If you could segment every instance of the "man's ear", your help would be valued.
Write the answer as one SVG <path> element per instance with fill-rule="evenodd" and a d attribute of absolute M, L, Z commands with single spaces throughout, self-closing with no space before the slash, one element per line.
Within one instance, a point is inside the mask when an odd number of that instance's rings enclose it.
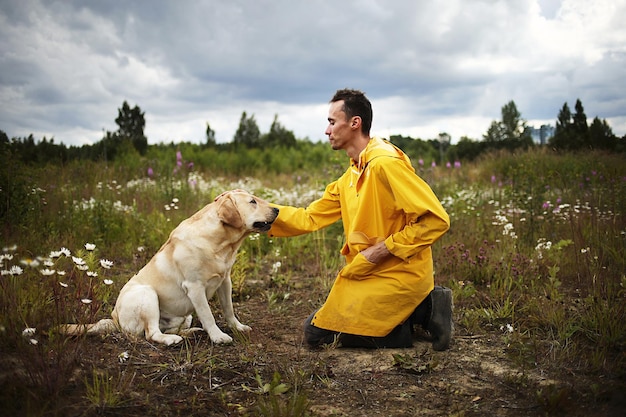
<path fill-rule="evenodd" d="M 243 227 L 243 220 L 235 204 L 230 195 L 226 195 L 221 197 L 218 201 L 219 205 L 217 209 L 218 218 L 225 224 L 229 225 L 236 228 L 240 228 Z"/>
<path fill-rule="evenodd" d="M 360 129 L 360 128 L 362 121 L 361 117 L 359 116 L 353 116 L 351 119 L 350 125 L 352 129 Z"/>

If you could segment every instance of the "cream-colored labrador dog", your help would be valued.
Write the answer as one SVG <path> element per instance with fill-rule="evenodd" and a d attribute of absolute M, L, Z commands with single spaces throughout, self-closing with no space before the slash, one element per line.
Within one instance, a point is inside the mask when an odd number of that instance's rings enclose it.
<path fill-rule="evenodd" d="M 278 214 L 278 209 L 272 207 L 265 201 L 242 190 L 234 190 L 222 194 L 173 230 L 167 241 L 147 264 L 125 284 L 120 293 L 110 319 L 104 319 L 94 324 L 84 325 L 65 325 L 60 331 L 69 334 L 114 332 L 119 329 L 128 334 L 139 336 L 144 335 L 146 339 L 169 345 L 181 342 L 182 336 L 203 329 L 190 327 L 194 310 L 212 342 L 219 344 L 232 342 L 232 338 L 221 330 L 217 325 L 208 302 L 216 292 L 222 308 L 225 320 L 230 327 L 243 332 L 251 331 L 249 327 L 239 322 L 234 313 L 232 301 L 232 287 L 230 272 L 236 258 L 236 253 L 244 239 L 251 233 L 268 231 Z"/>

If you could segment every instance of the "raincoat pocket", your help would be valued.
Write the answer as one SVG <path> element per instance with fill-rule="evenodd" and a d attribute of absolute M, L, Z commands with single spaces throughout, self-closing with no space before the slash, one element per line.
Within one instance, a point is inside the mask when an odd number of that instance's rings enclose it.
<path fill-rule="evenodd" d="M 370 262 L 363 254 L 359 252 L 354 258 L 352 262 L 344 267 L 340 273 L 341 276 L 348 279 L 352 279 L 361 280 L 369 278 L 374 270 L 377 268 L 377 264 Z"/>

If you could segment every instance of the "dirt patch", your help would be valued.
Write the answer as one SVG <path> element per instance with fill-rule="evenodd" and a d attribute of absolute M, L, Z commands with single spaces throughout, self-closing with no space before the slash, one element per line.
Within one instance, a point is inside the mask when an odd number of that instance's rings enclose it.
<path fill-rule="evenodd" d="M 413 348 L 379 350 L 330 348 L 310 351 L 302 345 L 301 322 L 315 307 L 310 287 L 302 285 L 285 293 L 276 288 L 277 301 L 270 303 L 265 288 L 251 288 L 247 300 L 236 302 L 236 312 L 242 321 L 254 329 L 248 338 L 239 338 L 231 346 L 213 346 L 206 335 L 199 333 L 179 346 L 167 347 L 154 345 L 143 340 L 130 340 L 118 334 L 88 338 L 67 386 L 47 404 L 34 404 L 27 391 L 34 388 L 12 352 L 5 352 L 0 379 L 3 393 L 0 415 L 63 415 L 184 416 L 294 415 L 299 406 L 318 416 L 519 416 L 542 415 L 595 416 L 623 415 L 626 404 L 622 398 L 626 384 L 618 378 L 599 375 L 575 375 L 568 369 L 543 369 L 537 366 L 523 369 L 507 355 L 507 339 L 503 330 L 493 329 L 480 335 L 467 335 L 459 326 L 451 349 L 444 352 L 433 352 L 426 334 L 417 334 Z M 96 404 L 85 387 L 94 385 L 97 380 L 113 393 L 113 402 Z M 213 309 L 219 315 L 219 305 Z"/>

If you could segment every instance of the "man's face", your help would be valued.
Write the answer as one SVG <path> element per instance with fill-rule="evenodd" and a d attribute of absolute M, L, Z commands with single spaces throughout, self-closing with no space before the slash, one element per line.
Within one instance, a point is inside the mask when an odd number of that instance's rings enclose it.
<path fill-rule="evenodd" d="M 345 149 L 346 145 L 350 142 L 353 134 L 353 128 L 352 130 L 350 120 L 347 120 L 346 113 L 342 110 L 344 102 L 343 100 L 340 101 L 332 102 L 329 107 L 328 120 L 329 123 L 324 134 L 328 135 L 329 141 L 333 150 Z"/>

